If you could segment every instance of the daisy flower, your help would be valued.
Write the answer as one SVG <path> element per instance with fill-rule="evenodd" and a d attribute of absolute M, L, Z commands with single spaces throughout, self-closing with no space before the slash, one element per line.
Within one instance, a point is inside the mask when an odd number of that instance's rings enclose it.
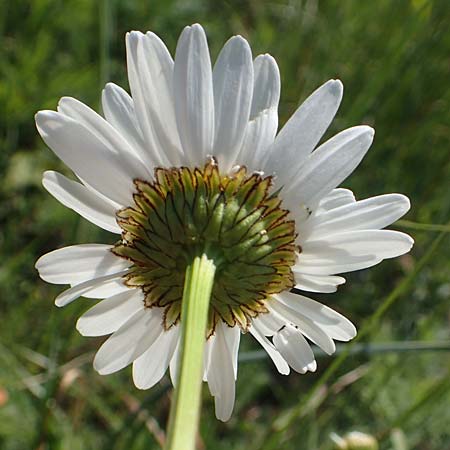
<path fill-rule="evenodd" d="M 414 241 L 406 234 L 383 229 L 409 211 L 409 200 L 401 194 L 388 194 L 357 201 L 351 191 L 337 186 L 354 171 L 373 141 L 374 129 L 364 125 L 347 129 L 319 145 L 340 104 L 344 87 L 339 80 L 330 80 L 316 90 L 296 111 L 277 135 L 280 76 L 276 61 L 268 54 L 253 57 L 247 41 L 236 35 L 225 44 L 212 68 L 205 32 L 198 24 L 184 28 L 179 39 L 174 60 L 159 37 L 152 33 L 130 32 L 126 37 L 128 75 L 131 94 L 109 82 L 102 93 L 103 117 L 74 98 L 62 97 L 56 111 L 40 111 L 36 116 L 37 129 L 45 142 L 79 179 L 75 180 L 53 171 L 44 172 L 43 185 L 57 200 L 97 226 L 116 234 L 116 244 L 81 244 L 58 249 L 41 257 L 36 265 L 42 280 L 72 286 L 56 297 L 56 306 L 65 306 L 81 296 L 101 300 L 78 319 L 77 328 L 83 336 L 111 335 L 102 345 L 94 358 L 94 368 L 101 374 L 110 374 L 132 364 L 133 381 L 140 390 L 154 386 L 170 367 L 171 379 L 175 382 L 179 365 L 180 317 L 185 269 L 195 255 L 204 253 L 214 260 L 216 270 L 210 303 L 204 360 L 204 377 L 215 400 L 216 417 L 227 421 L 234 405 L 238 350 L 241 334 L 250 333 L 266 351 L 280 373 L 316 371 L 316 363 L 310 341 L 331 355 L 335 350 L 335 341 L 348 341 L 357 334 L 354 325 L 340 314 L 298 292 L 332 293 L 346 280 L 337 274 L 366 268 L 409 251 Z"/>

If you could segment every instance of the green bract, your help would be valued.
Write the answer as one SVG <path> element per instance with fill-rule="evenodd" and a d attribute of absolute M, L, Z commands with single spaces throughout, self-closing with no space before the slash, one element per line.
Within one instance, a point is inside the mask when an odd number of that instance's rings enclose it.
<path fill-rule="evenodd" d="M 243 166 L 230 175 L 221 175 L 215 161 L 210 161 L 203 169 L 175 168 L 155 170 L 155 182 L 135 180 L 136 192 L 134 196 L 135 205 L 121 210 L 117 214 L 118 223 L 123 230 L 122 239 L 113 249 L 114 254 L 134 262 L 125 282 L 128 286 L 141 288 L 145 295 L 146 307 L 165 307 L 164 326 L 168 329 L 179 320 L 186 267 L 195 257 L 205 253 L 212 259 L 217 267 L 209 314 L 209 334 L 214 332 L 215 325 L 220 318 L 230 326 L 239 325 L 243 331 L 247 330 L 252 318 L 266 311 L 265 303 L 271 295 L 293 287 L 294 281 L 291 267 L 295 262 L 295 223 L 287 219 L 288 211 L 281 208 L 281 202 L 276 193 L 269 194 L 273 179 L 256 174 L 249 175 Z"/>

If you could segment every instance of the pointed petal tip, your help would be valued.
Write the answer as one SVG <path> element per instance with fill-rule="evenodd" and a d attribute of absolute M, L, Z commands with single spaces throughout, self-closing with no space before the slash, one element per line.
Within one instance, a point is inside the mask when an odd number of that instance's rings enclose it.
<path fill-rule="evenodd" d="M 127 46 L 128 45 L 137 45 L 137 44 L 143 35 L 140 31 L 131 31 L 127 33 L 126 34 L 126 38 L 125 38 Z"/>
<path fill-rule="evenodd" d="M 398 201 L 404 212 L 403 214 L 405 214 L 409 211 L 411 207 L 411 203 L 409 197 L 403 194 L 396 194 L 397 198 L 398 196 Z"/>
<path fill-rule="evenodd" d="M 335 97 L 342 98 L 344 87 L 342 82 L 338 79 L 330 79 L 330 80 L 326 82 L 324 86 L 325 86 L 329 89 L 330 93 L 334 95 Z"/>
<path fill-rule="evenodd" d="M 250 47 L 247 40 L 242 36 L 240 35 L 234 35 L 236 36 L 232 36 L 229 40 L 230 42 L 233 41 L 234 41 L 242 45 Z"/>
<path fill-rule="evenodd" d="M 206 34 L 204 29 L 199 23 L 195 23 L 190 26 L 185 27 L 180 35 L 180 40 L 182 36 L 189 35 L 193 35 L 198 37 L 203 38 L 206 40 Z"/>
<path fill-rule="evenodd" d="M 39 110 L 41 111 L 36 112 L 34 116 L 35 121 L 36 123 L 36 125 L 42 116 L 42 113 L 46 110 Z"/>
<path fill-rule="evenodd" d="M 271 62 L 275 62 L 276 64 L 276 61 L 274 57 L 268 53 L 263 53 L 265 54 L 260 54 L 255 57 L 254 59 L 254 63 L 261 62 L 259 63 Z"/>
<path fill-rule="evenodd" d="M 40 270 L 42 267 L 42 260 L 43 256 L 39 257 L 36 261 L 34 265 L 34 267 L 38 272 L 40 276 Z"/>
<path fill-rule="evenodd" d="M 66 305 L 65 301 L 62 301 L 59 297 L 61 296 L 58 296 L 55 300 L 55 302 L 54 302 L 56 306 L 60 308 L 65 306 Z"/>
<path fill-rule="evenodd" d="M 157 34 L 151 31 L 148 31 L 144 34 L 142 35 L 146 38 L 148 39 L 146 40 L 153 41 L 157 41 L 165 46 L 164 42 L 161 39 Z"/>
<path fill-rule="evenodd" d="M 190 28 L 190 29 L 199 31 L 204 32 L 204 29 L 201 24 L 197 23 L 195 23 L 190 26 L 184 27 L 186 28 Z"/>
<path fill-rule="evenodd" d="M 355 338 L 357 335 L 357 329 L 353 323 L 349 320 L 345 318 L 345 330 L 343 324 L 341 327 L 342 332 L 343 331 L 344 335 L 340 336 L 337 338 L 335 337 L 334 339 L 341 342 L 348 342 Z"/>
<path fill-rule="evenodd" d="M 408 239 L 407 239 L 409 242 L 409 246 L 408 253 L 414 245 L 415 241 L 414 240 L 411 236 L 406 234 L 406 235 Z"/>
<path fill-rule="evenodd" d="M 141 31 L 137 30 L 132 30 L 126 33 L 127 38 L 128 36 L 133 37 L 139 37 L 143 35 L 143 33 Z"/>
<path fill-rule="evenodd" d="M 114 372 L 113 370 L 112 372 L 107 369 L 107 367 L 104 367 L 104 363 L 98 358 L 98 351 L 94 358 L 93 365 L 94 370 L 100 375 L 107 375 Z"/>
<path fill-rule="evenodd" d="M 413 238 L 409 235 L 405 233 L 399 231 L 393 230 L 386 230 L 386 231 L 396 235 L 398 239 L 397 244 L 395 255 L 393 252 L 393 256 L 389 256 L 389 258 L 393 258 L 404 255 L 409 252 L 412 248 L 415 242 Z M 386 257 L 382 259 L 387 259 Z"/>
<path fill-rule="evenodd" d="M 204 30 L 202 26 L 198 23 L 193 23 L 195 24 L 185 26 L 180 34 L 179 38 L 187 33 L 200 32 L 200 33 L 203 32 L 204 34 Z"/>
<path fill-rule="evenodd" d="M 216 406 L 215 411 L 216 418 L 222 422 L 228 422 L 231 417 L 232 413 L 232 408 L 231 411 L 223 411 L 219 409 L 221 408 Z M 220 398 L 221 397 L 216 396 L 215 399 L 215 403 L 217 406 L 217 403 L 221 401 Z"/>
<path fill-rule="evenodd" d="M 367 138 L 368 141 L 372 142 L 374 138 L 375 132 L 374 128 L 368 125 L 357 125 L 344 130 L 344 132 L 350 132 L 354 133 L 353 136 L 354 136 L 358 135 L 362 137 Z"/>
<path fill-rule="evenodd" d="M 146 386 L 139 384 L 139 382 L 134 381 L 134 383 L 135 387 L 139 390 L 147 390 L 148 388 Z"/>
<path fill-rule="evenodd" d="M 57 112 L 50 110 L 41 110 L 37 112 L 34 117 L 37 126 L 40 127 L 44 121 L 52 117 L 53 114 Z"/>
<path fill-rule="evenodd" d="M 135 363 L 137 362 L 133 362 L 132 369 L 132 377 L 134 385 L 137 389 L 142 390 L 147 390 L 149 387 L 144 384 L 142 378 L 138 376 Z"/>
<path fill-rule="evenodd" d="M 110 82 L 109 82 L 107 83 L 106 83 L 102 91 L 103 92 L 109 92 L 113 91 L 116 85 L 114 83 Z"/>
<path fill-rule="evenodd" d="M 82 319 L 81 321 L 81 316 L 77 321 L 75 327 L 79 333 L 83 336 L 85 336 L 84 332 L 83 321 Z"/>
<path fill-rule="evenodd" d="M 94 370 L 100 375 L 107 375 L 107 372 L 99 366 L 99 364 L 95 357 L 94 359 L 93 364 L 93 366 Z"/>
<path fill-rule="evenodd" d="M 73 119 L 63 115 L 56 111 L 52 110 L 41 110 L 36 113 L 35 118 L 36 126 L 40 135 L 44 137 L 48 134 L 47 131 L 53 129 L 58 128 L 61 126 L 59 118 L 60 119 L 62 115 L 66 121 L 73 121 Z"/>

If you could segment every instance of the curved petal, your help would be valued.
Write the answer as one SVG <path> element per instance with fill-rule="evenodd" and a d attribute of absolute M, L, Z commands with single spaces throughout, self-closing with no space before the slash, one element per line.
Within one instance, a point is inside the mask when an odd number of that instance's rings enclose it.
<path fill-rule="evenodd" d="M 303 205 L 312 210 L 321 199 L 350 175 L 360 162 L 370 146 L 373 140 L 374 133 L 373 129 L 367 126 L 357 126 L 343 131 L 324 143 L 310 155 L 293 183 L 286 186 L 285 197 L 284 199 L 290 209 L 295 212 L 297 205 Z"/>
<path fill-rule="evenodd" d="M 102 375 L 113 373 L 120 370 L 128 365 L 138 358 L 153 344 L 160 334 L 164 332 L 162 324 L 162 315 L 161 308 L 147 308 L 142 311 L 138 311 L 132 317 L 104 342 L 96 354 L 94 361 L 94 368 Z"/>
<path fill-rule="evenodd" d="M 291 372 L 288 364 L 282 356 L 269 340 L 264 336 L 263 332 L 260 331 L 258 324 L 254 321 L 252 326 L 249 330 L 250 334 L 255 338 L 264 349 L 272 360 L 280 374 L 287 375 Z"/>
<path fill-rule="evenodd" d="M 321 348 L 325 352 L 328 354 L 334 353 L 336 349 L 335 345 L 331 337 L 319 326 L 307 317 L 283 303 L 280 302 L 277 297 L 274 297 L 271 302 L 269 307 L 270 311 L 283 317 L 288 325 L 290 323 L 296 326 L 302 334 Z"/>
<path fill-rule="evenodd" d="M 348 189 L 342 188 L 336 188 L 330 192 L 319 201 L 318 207 L 315 214 L 319 214 L 332 209 L 355 202 L 356 200 L 354 195 L 352 191 Z"/>
<path fill-rule="evenodd" d="M 278 106 L 281 86 L 279 70 L 275 60 L 272 56 L 266 54 L 255 57 L 254 64 L 254 86 L 250 116 L 241 150 L 238 156 L 239 164 L 244 165 L 251 171 L 261 171 L 263 167 L 262 162 L 265 157 L 266 151 L 273 142 L 278 128 Z"/>
<path fill-rule="evenodd" d="M 36 122 L 39 133 L 45 142 L 65 164 L 73 170 L 77 176 L 84 180 L 91 186 L 102 194 L 121 205 L 128 205 L 133 203 L 132 195 L 134 191 L 133 179 L 142 176 L 142 163 L 136 158 L 119 153 L 112 142 L 107 142 L 94 134 L 82 124 L 67 116 L 53 111 L 41 111 L 36 114 Z"/>
<path fill-rule="evenodd" d="M 113 202 L 98 194 L 92 189 L 90 189 L 82 184 L 69 179 L 63 175 L 53 171 L 44 172 L 42 183 L 45 189 L 62 204 L 78 213 L 82 217 L 101 228 L 116 234 L 121 234 L 121 229 L 117 223 L 115 214 L 117 210 L 121 208 L 117 203 Z"/>
<path fill-rule="evenodd" d="M 367 255 L 364 257 L 351 257 L 323 260 L 325 259 L 319 259 L 311 261 L 299 261 L 299 265 L 293 267 L 293 271 L 300 274 L 319 276 L 326 276 L 351 272 L 368 268 L 377 265 L 383 260 L 372 255 Z"/>
<path fill-rule="evenodd" d="M 286 324 L 284 328 L 275 334 L 273 340 L 275 346 L 280 353 L 290 366 L 296 371 L 303 374 L 309 371 L 313 372 L 316 371 L 317 366 L 314 355 L 308 343 L 303 336 L 301 332 L 290 324 Z"/>
<path fill-rule="evenodd" d="M 229 326 L 225 333 L 225 337 L 228 349 L 231 356 L 234 374 L 235 380 L 237 379 L 238 359 L 239 346 L 240 342 L 241 332 L 239 327 L 237 326 L 231 328 Z"/>
<path fill-rule="evenodd" d="M 309 240 L 302 245 L 303 252 L 299 255 L 299 259 L 306 260 L 311 256 L 311 259 L 315 256 L 321 255 L 325 257 L 330 255 L 335 258 L 345 253 L 352 257 L 363 257 L 369 255 L 375 256 L 378 259 L 384 259 L 396 257 L 406 253 L 411 249 L 414 241 L 409 235 L 401 232 L 389 230 L 356 230 L 325 236 L 317 240 Z"/>
<path fill-rule="evenodd" d="M 171 381 L 173 386 L 176 388 L 178 380 L 178 377 L 180 365 L 180 340 L 178 340 L 178 342 L 175 348 L 172 358 L 171 358 L 169 366 L 170 374 Z"/>
<path fill-rule="evenodd" d="M 152 173 L 151 168 L 145 166 L 139 156 L 139 154 L 134 147 L 130 146 L 128 141 L 108 122 L 100 115 L 88 106 L 76 99 L 71 97 L 62 97 L 58 103 L 58 112 L 67 116 L 73 119 L 83 126 L 112 152 L 116 153 L 125 159 L 129 160 L 130 167 L 132 167 L 136 177 L 148 177 Z"/>
<path fill-rule="evenodd" d="M 61 307 L 65 306 L 80 297 L 83 296 L 94 298 L 100 298 L 114 295 L 129 289 L 122 282 L 122 278 L 127 272 L 127 270 L 93 279 L 76 285 L 64 291 L 56 297 L 55 302 L 56 306 Z"/>
<path fill-rule="evenodd" d="M 268 158 L 264 165 L 264 171 L 269 174 L 276 174 L 278 187 L 291 184 L 297 176 L 306 159 L 316 146 L 333 119 L 341 102 L 343 91 L 343 84 L 338 80 L 329 80 L 310 95 L 295 112 L 282 129 L 269 149 L 267 154 Z"/>
<path fill-rule="evenodd" d="M 169 363 L 172 358 L 178 342 L 179 334 L 179 326 L 173 326 L 167 331 L 163 331 L 153 344 L 138 358 L 133 363 L 133 379 L 135 386 L 139 389 L 148 389 L 152 387 L 161 380 L 167 370 Z"/>
<path fill-rule="evenodd" d="M 357 333 L 354 325 L 347 318 L 330 308 L 318 302 L 303 296 L 288 292 L 284 292 L 281 294 L 277 295 L 277 300 L 286 306 L 300 314 L 318 325 L 333 339 L 343 341 L 347 341 L 355 337 Z"/>
<path fill-rule="evenodd" d="M 374 230 L 381 229 L 393 223 L 405 214 L 410 209 L 410 203 L 408 198 L 399 194 L 387 194 L 370 198 L 338 207 L 319 215 L 306 223 L 304 228 L 301 233 L 303 239 L 311 240 L 325 238 L 330 235 L 359 230 Z"/>
<path fill-rule="evenodd" d="M 119 86 L 113 83 L 107 83 L 102 92 L 102 107 L 106 120 L 119 132 L 135 151 L 144 164 L 150 169 L 157 165 L 157 159 L 153 158 L 144 140 L 141 128 L 137 117 L 133 100 L 127 92 Z"/>
<path fill-rule="evenodd" d="M 77 284 L 107 275 L 116 274 L 125 270 L 132 264 L 128 261 L 118 257 L 111 252 L 112 246 L 100 244 L 83 244 L 79 245 L 70 246 L 55 250 L 40 257 L 35 264 L 41 278 L 48 282 L 56 284 Z"/>
<path fill-rule="evenodd" d="M 251 50 L 246 40 L 239 36 L 235 36 L 228 40 L 219 55 L 213 70 L 213 82 L 215 117 L 215 136 L 213 148 L 213 155 L 218 159 L 220 170 L 227 172 L 237 163 L 236 157 L 241 147 L 249 117 L 253 91 L 253 66 Z"/>
<path fill-rule="evenodd" d="M 228 334 L 233 333 L 233 329 L 224 324 L 220 321 L 216 327 L 215 334 L 210 338 L 212 347 L 207 370 L 207 379 L 210 392 L 215 398 L 215 409 L 216 417 L 222 421 L 227 421 L 230 417 L 234 406 L 235 396 L 235 379 L 233 365 L 233 356 L 227 342 L 233 338 L 227 337 Z"/>
<path fill-rule="evenodd" d="M 190 27 L 186 27 L 181 34 L 177 45 L 174 69 L 174 91 L 175 113 L 181 143 L 188 162 L 194 166 L 202 166 L 207 155 L 212 155 L 214 132 L 214 101 L 211 62 L 206 37 L 203 29 L 200 25 L 196 24 Z"/>
<path fill-rule="evenodd" d="M 116 331 L 132 316 L 137 312 L 144 310 L 144 300 L 141 290 L 129 290 L 101 301 L 92 307 L 79 318 L 76 325 L 77 330 L 84 336 L 101 336 L 110 334 Z"/>
<path fill-rule="evenodd" d="M 272 336 L 285 325 L 286 321 L 280 316 L 276 314 L 268 313 L 259 314 L 253 321 L 256 326 L 258 330 L 266 336 Z"/>
<path fill-rule="evenodd" d="M 310 275 L 296 272 L 294 265 L 293 269 L 295 280 L 295 288 L 311 292 L 326 293 L 331 293 L 336 292 L 338 286 L 345 283 L 346 280 L 344 278 L 336 276 L 328 276 Z"/>
<path fill-rule="evenodd" d="M 173 71 L 174 63 L 165 45 L 160 38 L 153 33 L 149 32 L 145 35 L 136 31 L 126 34 L 128 75 L 130 87 L 140 127 L 145 139 L 147 150 L 151 155 L 151 159 L 159 166 L 173 166 L 179 164 L 181 152 L 175 117 L 173 94 Z"/>

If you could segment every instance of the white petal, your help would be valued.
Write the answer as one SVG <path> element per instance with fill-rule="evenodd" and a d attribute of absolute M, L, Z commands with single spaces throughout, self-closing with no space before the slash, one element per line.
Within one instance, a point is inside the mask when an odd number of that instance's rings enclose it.
<path fill-rule="evenodd" d="M 337 340 L 348 341 L 356 336 L 356 328 L 349 320 L 337 312 L 327 306 L 306 297 L 288 292 L 284 292 L 281 294 L 277 295 L 277 300 L 298 313 L 314 322 L 319 326 L 332 338 Z"/>
<path fill-rule="evenodd" d="M 211 338 L 213 347 L 211 351 L 209 364 L 207 370 L 207 379 L 210 392 L 215 398 L 215 409 L 216 417 L 222 421 L 227 421 L 231 416 L 234 405 L 235 397 L 235 381 L 233 365 L 233 357 L 227 343 L 228 340 L 226 336 L 228 333 L 232 333 L 231 328 L 219 321 L 214 334 Z"/>
<path fill-rule="evenodd" d="M 168 367 L 178 341 L 180 327 L 174 326 L 167 331 L 163 331 L 149 349 L 133 362 L 133 379 L 135 386 L 139 389 L 149 389 L 161 380 L 165 373 Z"/>
<path fill-rule="evenodd" d="M 328 293 L 336 292 L 337 286 L 342 284 L 346 281 L 344 278 L 335 276 L 326 276 L 310 275 L 296 272 L 294 265 L 293 269 L 295 280 L 295 288 L 311 292 Z"/>
<path fill-rule="evenodd" d="M 127 92 L 119 86 L 108 82 L 102 92 L 102 108 L 106 119 L 127 141 L 145 165 L 149 168 L 156 166 L 157 160 L 153 159 L 149 150 L 144 141 L 143 135 L 137 118 L 133 100 Z"/>
<path fill-rule="evenodd" d="M 317 212 L 320 213 L 345 205 L 355 202 L 356 200 L 352 191 L 347 189 L 341 188 L 334 189 L 319 201 L 318 208 Z"/>
<path fill-rule="evenodd" d="M 214 131 L 214 101 L 211 64 L 207 42 L 203 28 L 199 24 L 184 29 L 179 39 L 176 52 L 174 71 L 174 91 L 175 111 L 178 129 L 182 146 L 186 156 L 191 165 L 198 166 L 204 164 L 206 156 L 212 154 Z"/>
<path fill-rule="evenodd" d="M 279 373 L 284 375 L 288 375 L 290 371 L 289 365 L 287 363 L 278 351 L 268 339 L 264 335 L 259 329 L 259 325 L 254 320 L 252 326 L 249 331 L 253 336 L 260 344 L 268 354 L 274 363 Z"/>
<path fill-rule="evenodd" d="M 305 253 L 304 248 L 301 254 L 297 254 L 297 263 L 291 268 L 295 274 L 304 274 L 318 276 L 326 276 L 341 273 L 349 272 L 362 269 L 373 266 L 381 262 L 382 258 L 377 257 L 376 255 L 368 254 L 359 255 L 349 253 L 346 249 L 332 247 L 329 243 L 321 241 L 316 241 L 313 246 L 308 249 Z"/>
<path fill-rule="evenodd" d="M 241 334 L 240 330 L 241 329 L 237 326 L 231 328 L 227 327 L 224 334 L 228 349 L 231 356 L 233 366 L 234 376 L 237 380 L 238 358 L 238 354 Z"/>
<path fill-rule="evenodd" d="M 414 242 L 409 235 L 397 231 L 387 230 L 356 230 L 337 234 L 329 235 L 317 240 L 305 242 L 302 247 L 303 251 L 300 255 L 299 260 L 303 256 L 306 260 L 309 255 L 316 255 L 321 254 L 325 256 L 332 253 L 334 249 L 337 255 L 341 251 L 343 256 L 345 252 L 352 257 L 363 257 L 367 255 L 372 255 L 379 259 L 383 259 L 396 257 L 406 253 L 410 250 Z"/>
<path fill-rule="evenodd" d="M 134 31 L 127 34 L 126 42 L 127 46 L 127 54 L 128 72 L 130 87 L 133 98 L 138 120 L 147 145 L 147 151 L 151 154 L 151 158 L 158 166 L 177 165 L 179 161 L 180 151 L 180 144 L 176 125 L 172 91 L 173 77 L 173 61 L 165 45 L 158 36 L 150 32 L 145 35 L 139 32 Z"/>
<path fill-rule="evenodd" d="M 272 336 L 280 329 L 285 325 L 286 321 L 279 316 L 274 314 L 268 313 L 260 314 L 255 318 L 253 322 L 257 325 L 258 330 L 262 332 L 265 336 Z"/>
<path fill-rule="evenodd" d="M 173 354 L 169 367 L 170 371 L 170 375 L 171 381 L 174 387 L 176 388 L 178 380 L 178 376 L 180 367 L 180 353 L 181 355 L 180 346 L 180 340 L 182 339 L 179 339 Z"/>
<path fill-rule="evenodd" d="M 100 336 L 112 333 L 116 331 L 132 316 L 138 311 L 144 310 L 144 304 L 142 292 L 139 290 L 129 290 L 101 301 L 92 307 L 79 318 L 76 326 L 78 331 L 84 336 Z"/>
<path fill-rule="evenodd" d="M 95 189 L 107 197 L 122 205 L 132 204 L 132 195 L 134 191 L 133 179 L 142 175 L 142 162 L 128 154 L 121 154 L 112 144 L 100 139 L 80 123 L 62 114 L 52 111 L 41 111 L 36 114 L 36 123 L 39 132 L 45 142 L 65 164 L 71 168 L 77 175 Z"/>
<path fill-rule="evenodd" d="M 282 303 L 275 297 L 271 300 L 269 308 L 273 313 L 278 314 L 286 320 L 286 323 L 290 323 L 298 328 L 301 333 L 321 348 L 325 352 L 328 354 L 333 354 L 336 348 L 334 342 L 323 329 L 314 322 L 302 314 L 283 303 Z M 284 356 L 280 349 L 278 349 L 282 354 Z"/>
<path fill-rule="evenodd" d="M 215 337 L 213 334 L 213 336 L 207 339 L 205 345 L 204 349 L 203 366 L 203 376 L 202 378 L 204 382 L 208 382 L 208 370 L 212 352 L 214 348 Z"/>
<path fill-rule="evenodd" d="M 56 284 L 77 284 L 103 276 L 114 274 L 121 272 L 129 267 L 132 263 L 122 258 L 118 257 L 111 252 L 112 246 L 100 244 L 81 244 L 67 247 L 52 251 L 40 257 L 36 263 L 35 267 L 39 272 L 40 277 L 45 281 Z"/>
<path fill-rule="evenodd" d="M 324 143 L 310 155 L 293 183 L 287 187 L 284 200 L 294 212 L 297 205 L 305 205 L 313 210 L 318 201 L 350 175 L 360 162 L 373 141 L 374 130 L 367 126 L 358 126 L 343 131 Z"/>
<path fill-rule="evenodd" d="M 261 171 L 263 167 L 262 162 L 265 157 L 266 151 L 273 142 L 275 137 L 278 126 L 278 107 L 281 86 L 279 70 L 275 60 L 272 56 L 266 54 L 257 56 L 254 62 L 254 87 L 250 117 L 242 147 L 237 159 L 240 165 L 244 165 L 252 171 Z"/>
<path fill-rule="evenodd" d="M 58 295 L 55 301 L 56 306 L 60 307 L 65 306 L 81 296 L 85 296 L 87 297 L 91 295 L 91 298 L 96 298 L 96 294 L 92 297 L 93 292 L 106 286 L 106 288 L 103 292 L 107 295 L 101 295 L 103 296 L 114 295 L 127 289 L 130 289 L 125 286 L 120 284 L 122 278 L 127 272 L 127 270 L 124 271 L 100 277 L 76 285 Z"/>
<path fill-rule="evenodd" d="M 121 230 L 116 221 L 115 213 L 118 208 L 116 203 L 107 200 L 102 196 L 96 194 L 96 192 L 77 182 L 71 180 L 56 172 L 50 171 L 45 171 L 43 177 L 42 184 L 46 190 L 65 206 L 73 210 L 86 219 L 101 228 L 120 235 Z"/>
<path fill-rule="evenodd" d="M 273 339 L 275 346 L 291 367 L 296 371 L 303 374 L 309 371 L 314 372 L 317 367 L 314 355 L 309 345 L 299 330 L 288 323 L 283 329 L 276 333 Z"/>
<path fill-rule="evenodd" d="M 343 85 L 339 80 L 329 80 L 306 99 L 284 126 L 276 138 L 274 143 L 268 151 L 268 159 L 264 167 L 264 171 L 269 174 L 275 173 L 278 177 L 277 182 L 278 186 L 289 185 L 294 177 L 296 178 L 303 163 L 316 146 L 333 119 L 342 99 Z"/>
<path fill-rule="evenodd" d="M 148 308 L 134 314 L 122 327 L 108 338 L 100 348 L 97 353 L 94 360 L 94 368 L 102 375 L 113 373 L 125 367 L 142 355 L 153 343 L 163 331 L 162 322 L 162 315 L 161 308 Z"/>
<path fill-rule="evenodd" d="M 307 262 L 303 262 L 298 266 L 294 266 L 295 270 L 299 273 L 310 275 L 318 275 L 316 276 L 324 275 L 326 276 L 331 275 L 351 272 L 368 268 L 379 264 L 382 260 L 372 255 L 368 255 L 365 257 L 355 257 L 349 260 L 333 262 L 334 261 L 321 261 L 323 262 L 316 261 L 315 263 Z"/>
<path fill-rule="evenodd" d="M 101 283 L 84 292 L 82 296 L 86 298 L 97 299 L 105 299 L 119 294 L 130 290 L 130 288 L 124 284 L 122 276 L 119 278 L 113 279 L 108 282 Z M 72 287 L 76 287 L 78 285 L 72 285 Z"/>
<path fill-rule="evenodd" d="M 217 159 L 221 170 L 228 172 L 233 166 L 237 164 L 236 157 L 241 147 L 249 117 L 253 91 L 253 66 L 251 50 L 246 40 L 239 36 L 235 36 L 228 40 L 219 55 L 213 71 L 214 106 L 215 110 L 215 136 L 213 154 Z"/>
<path fill-rule="evenodd" d="M 407 197 L 399 194 L 388 194 L 375 197 L 338 207 L 319 215 L 306 223 L 302 233 L 303 237 L 309 240 L 325 238 L 330 235 L 356 230 L 361 230 L 380 229 L 385 227 L 396 221 L 406 213 L 410 207 L 410 203 Z"/>
<path fill-rule="evenodd" d="M 128 141 L 109 123 L 100 115 L 83 103 L 72 97 L 62 97 L 58 103 L 58 112 L 67 116 L 73 119 L 85 127 L 94 136 L 113 152 L 117 152 L 121 156 L 129 160 L 129 164 L 133 169 L 136 177 L 145 178 L 152 174 L 150 168 L 145 166 L 140 158 L 138 153 L 134 147 L 130 146 Z"/>

